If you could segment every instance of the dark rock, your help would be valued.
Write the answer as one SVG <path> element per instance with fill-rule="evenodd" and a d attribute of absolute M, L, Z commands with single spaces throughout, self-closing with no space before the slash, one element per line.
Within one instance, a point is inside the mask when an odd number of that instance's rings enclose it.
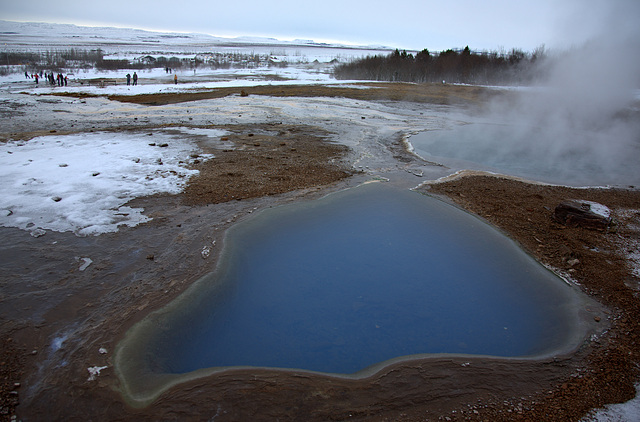
<path fill-rule="evenodd" d="M 581 227 L 589 229 L 606 231 L 615 226 L 615 221 L 608 214 L 608 209 L 603 205 L 588 201 L 574 200 L 565 200 L 556 206 L 553 217 L 555 221 L 570 227 Z M 602 212 L 604 210 L 607 212 Z"/>

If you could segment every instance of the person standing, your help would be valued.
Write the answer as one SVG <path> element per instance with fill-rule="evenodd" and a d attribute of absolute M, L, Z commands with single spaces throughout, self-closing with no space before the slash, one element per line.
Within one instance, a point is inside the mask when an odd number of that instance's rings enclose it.
<path fill-rule="evenodd" d="M 178 80 L 177 73 L 175 74 L 174 75 L 174 82 L 177 86 Z"/>
<path fill-rule="evenodd" d="M 133 77 L 133 84 L 134 86 L 138 84 L 137 83 L 138 77 L 136 72 L 134 72 Z"/>
<path fill-rule="evenodd" d="M 37 84 L 38 86 L 38 79 L 39 77 L 37 72 L 34 76 L 36 86 Z"/>
<path fill-rule="evenodd" d="M 126 76 L 127 82 L 127 86 L 129 86 L 131 81 L 131 75 L 128 73 Z"/>

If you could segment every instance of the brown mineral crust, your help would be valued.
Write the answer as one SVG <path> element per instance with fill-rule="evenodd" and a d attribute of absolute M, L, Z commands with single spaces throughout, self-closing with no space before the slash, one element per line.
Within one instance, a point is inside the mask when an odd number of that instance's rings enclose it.
<path fill-rule="evenodd" d="M 244 91 L 245 96 L 260 95 L 276 97 L 339 97 L 370 101 L 390 100 L 395 101 L 407 101 L 446 105 L 454 105 L 477 104 L 497 94 L 497 92 L 476 86 L 454 85 L 446 85 L 435 83 L 416 84 L 408 83 L 377 83 L 371 82 L 355 84 L 351 87 L 324 85 L 266 85 L 240 88 L 220 88 L 201 90 L 178 94 L 170 93 L 143 94 L 137 95 L 110 95 L 108 99 L 118 101 L 149 105 L 161 105 L 208 99 L 221 98 L 233 95 L 241 95 Z M 74 96 L 74 93 L 60 93 L 65 96 Z M 368 87 L 373 89 L 361 89 Z"/>
<path fill-rule="evenodd" d="M 345 147 L 328 141 L 318 135 L 299 127 L 278 127 L 279 133 L 275 135 L 246 132 L 225 137 L 235 147 L 228 149 L 210 149 L 216 157 L 196 164 L 198 175 L 190 179 L 183 194 L 185 203 L 192 205 L 203 205 L 279 194 L 305 188 L 330 184 L 354 174 L 341 162 L 349 150 Z"/>
<path fill-rule="evenodd" d="M 635 396 L 634 384 L 638 381 L 640 310 L 636 288 L 638 281 L 633 275 L 626 254 L 632 252 L 634 243 L 640 239 L 640 210 L 640 191 L 632 189 L 580 189 L 534 184 L 495 176 L 468 176 L 450 181 L 425 185 L 422 191 L 437 195 L 444 195 L 459 206 L 478 215 L 505 232 L 541 262 L 563 271 L 578 282 L 583 291 L 600 301 L 611 309 L 612 328 L 587 356 L 582 368 L 551 390 L 522 401 L 523 410 L 515 420 L 578 420 L 586 414 L 590 408 L 627 401 Z M 611 208 L 613 217 L 623 222 L 616 232 L 595 231 L 580 227 L 567 227 L 555 221 L 553 215 L 556 205 L 567 199 L 577 199 L 597 202 Z M 493 420 L 514 420 L 513 403 L 496 403 L 484 409 L 479 419 L 489 417 Z"/>

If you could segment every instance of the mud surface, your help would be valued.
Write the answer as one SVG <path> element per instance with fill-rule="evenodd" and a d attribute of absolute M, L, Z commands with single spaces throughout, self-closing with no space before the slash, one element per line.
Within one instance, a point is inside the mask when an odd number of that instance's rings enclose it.
<path fill-rule="evenodd" d="M 3 119 L 2 139 L 27 139 L 34 136 L 100 130 L 136 130 L 176 126 L 211 127 L 228 129 L 231 147 L 209 152 L 217 158 L 199 164 L 200 176 L 193 179 L 183 195 L 139 198 L 128 205 L 144 208 L 153 221 L 107 235 L 80 238 L 70 233 L 49 232 L 38 239 L 19 229 L 1 228 L 0 324 L 0 418 L 7 421 L 14 413 L 21 420 L 347 420 L 577 420 L 591 408 L 632 398 L 638 374 L 638 329 L 637 282 L 626 256 L 639 237 L 638 191 L 557 188 L 489 177 L 470 177 L 420 188 L 427 194 L 441 195 L 501 228 L 541 261 L 561 270 L 581 284 L 580 288 L 609 307 L 610 315 L 600 323 L 612 326 L 605 336 L 590 339 L 574 354 L 540 361 L 441 357 L 395 364 L 368 378 L 355 381 L 305 373 L 260 370 L 230 371 L 176 386 L 147 408 L 136 409 L 124 404 L 111 361 L 116 344 L 134 323 L 175 297 L 198 278 L 214 268 L 225 229 L 259 209 L 294 201 L 310 200 L 372 178 L 385 178 L 402 189 L 451 173 L 450 169 L 420 160 L 402 149 L 402 139 L 408 132 L 444 126 L 442 105 L 471 106 L 482 97 L 480 89 L 432 87 L 432 94 L 419 94 L 424 100 L 405 101 L 412 85 L 402 85 L 383 94 L 378 90 L 353 90 L 352 94 L 371 98 L 335 98 L 333 89 L 297 87 L 275 103 L 251 96 L 187 97 L 131 101 L 165 106 L 148 106 L 100 98 L 44 98 L 15 94 L 27 113 Z M 557 201 L 569 198 L 593 200 L 609 206 L 620 223 L 616 234 L 561 227 L 550 218 Z M 92 367 L 105 368 L 91 381 L 88 369 Z M 80 257 L 90 257 L 93 263 L 82 271 Z M 434 105 L 426 109 L 415 102 Z"/>

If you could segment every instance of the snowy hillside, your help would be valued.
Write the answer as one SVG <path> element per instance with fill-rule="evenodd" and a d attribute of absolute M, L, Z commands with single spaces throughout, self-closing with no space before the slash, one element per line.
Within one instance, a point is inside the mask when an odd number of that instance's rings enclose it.
<path fill-rule="evenodd" d="M 378 54 L 388 54 L 392 48 L 377 46 L 353 46 L 319 43 L 309 40 L 284 41 L 271 38 L 246 37 L 230 38 L 215 37 L 208 34 L 156 32 L 127 28 L 101 27 L 89 27 L 66 24 L 37 23 L 33 22 L 14 22 L 0 20 L 0 42 L 6 49 L 16 51 L 39 51 L 51 49 L 67 49 L 73 47 L 91 49 L 99 48 L 111 55 L 160 52 L 191 53 L 195 54 L 216 51 L 230 51 L 244 53 L 265 53 L 273 52 L 278 55 L 301 55 L 327 57 L 359 57 Z"/>

